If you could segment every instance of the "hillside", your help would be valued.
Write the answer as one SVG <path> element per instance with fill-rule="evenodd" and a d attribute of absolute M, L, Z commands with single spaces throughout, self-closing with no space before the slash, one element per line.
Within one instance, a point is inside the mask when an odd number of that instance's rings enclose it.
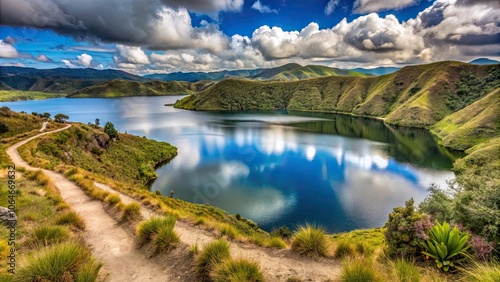
<path fill-rule="evenodd" d="M 466 107 L 500 86 L 500 65 L 479 66 L 456 62 L 441 62 L 432 64 L 406 67 L 392 74 L 374 77 L 334 76 L 290 82 L 263 82 L 229 79 L 220 82 L 203 92 L 183 99 L 177 103 L 176 107 L 195 110 L 261 110 L 282 109 L 306 111 L 341 112 L 374 117 L 384 117 L 388 123 L 406 126 L 425 127 L 435 123 L 452 113 Z"/>
<path fill-rule="evenodd" d="M 11 89 L 26 91 L 36 91 L 58 93 L 64 93 L 69 94 L 77 90 L 87 87 L 99 84 L 103 82 L 115 79 L 135 81 L 147 81 L 147 79 L 121 71 L 109 69 L 103 70 L 98 70 L 89 68 L 85 69 L 71 69 L 67 68 L 45 69 L 40 69 L 16 67 L 0 67 L 0 89 L 13 90 Z"/>
<path fill-rule="evenodd" d="M 367 74 L 351 70 L 344 70 L 325 66 L 313 65 L 304 66 L 294 63 L 290 63 L 278 67 L 266 69 L 239 70 L 211 72 L 179 72 L 167 74 L 152 74 L 144 76 L 146 78 L 166 81 L 170 81 L 174 80 L 191 82 L 203 80 L 219 81 L 228 78 L 246 78 L 254 80 L 276 80 L 291 81 L 328 76 L 367 76 Z"/>
<path fill-rule="evenodd" d="M 168 95 L 191 94 L 202 90 L 210 84 L 210 82 L 203 82 L 193 83 L 173 81 L 169 82 L 154 81 L 144 82 L 121 80 L 112 80 L 101 84 L 84 88 L 73 93 L 67 96 L 71 98 L 102 97 L 106 98 L 134 96 L 159 96 Z"/>

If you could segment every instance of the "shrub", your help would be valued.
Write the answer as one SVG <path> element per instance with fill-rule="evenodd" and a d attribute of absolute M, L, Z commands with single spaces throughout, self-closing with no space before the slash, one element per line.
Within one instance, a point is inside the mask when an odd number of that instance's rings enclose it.
<path fill-rule="evenodd" d="M 68 119 L 70 118 L 66 115 L 61 113 L 59 113 L 54 116 L 55 121 L 59 123 L 63 123 Z"/>
<path fill-rule="evenodd" d="M 305 227 L 301 226 L 295 233 L 292 238 L 292 249 L 301 254 L 306 255 L 312 257 L 319 257 L 326 256 L 328 247 L 327 239 L 326 234 L 323 228 L 314 226 L 307 224 Z"/>
<path fill-rule="evenodd" d="M 403 259 L 398 259 L 395 261 L 390 263 L 393 270 L 394 280 L 392 281 L 405 282 L 419 282 L 421 279 L 421 275 L 419 269 L 415 264 L 415 263 L 411 261 L 407 261 Z"/>
<path fill-rule="evenodd" d="M 118 137 L 118 132 L 115 128 L 113 124 L 113 123 L 107 121 L 104 127 L 104 131 L 109 137 L 113 139 L 117 137 Z"/>
<path fill-rule="evenodd" d="M 458 257 L 465 254 L 465 252 L 470 246 L 467 245 L 468 234 L 464 232 L 460 232 L 457 227 L 451 228 L 449 224 L 445 222 L 441 224 L 436 220 L 436 225 L 432 227 L 429 233 L 430 239 L 421 245 L 427 250 L 423 252 L 426 255 L 435 259 L 436 264 L 438 268 L 447 271 L 459 261 Z"/>
<path fill-rule="evenodd" d="M 281 226 L 280 228 L 272 230 L 270 234 L 271 234 L 272 237 L 281 237 L 281 238 L 286 240 L 290 239 L 293 235 L 293 232 L 286 226 Z"/>
<path fill-rule="evenodd" d="M 32 239 L 34 244 L 40 246 L 45 246 L 54 244 L 62 242 L 69 237 L 69 232 L 65 227 L 61 226 L 40 226 L 33 229 Z"/>
<path fill-rule="evenodd" d="M 91 259 L 91 260 L 84 264 L 78 272 L 76 277 L 75 282 L 92 282 L 96 281 L 98 276 L 99 272 L 103 265 L 103 263 L 95 261 L 96 260 Z"/>
<path fill-rule="evenodd" d="M 405 203 L 405 207 L 398 207 L 393 209 L 385 226 L 385 237 L 387 245 L 387 254 L 391 257 L 403 257 L 409 259 L 423 259 L 420 252 L 421 248 L 421 243 L 423 243 L 426 235 L 426 229 L 427 225 L 419 222 L 420 221 L 429 221 L 422 213 L 415 212 L 414 201 L 415 200 L 411 199 Z"/>
<path fill-rule="evenodd" d="M 359 259 L 352 259 L 344 262 L 341 273 L 340 280 L 343 282 L 369 282 L 382 281 L 379 276 L 373 264 L 373 262 Z"/>
<path fill-rule="evenodd" d="M 472 238 L 469 243 L 470 246 L 475 259 L 479 261 L 487 261 L 490 257 L 494 249 L 494 243 L 490 242 L 487 242 L 484 238 L 480 237 L 482 236 L 472 235 Z"/>
<path fill-rule="evenodd" d="M 137 202 L 133 202 L 124 206 L 122 215 L 120 221 L 123 222 L 127 222 L 135 219 L 139 217 L 140 213 L 140 204 L 136 203 Z"/>
<path fill-rule="evenodd" d="M 263 276 L 260 270 L 259 265 L 255 262 L 244 259 L 231 259 L 225 261 L 218 265 L 214 268 L 211 274 L 211 278 L 216 282 L 236 282 L 240 281 L 253 282 L 259 282 L 263 281 Z"/>
<path fill-rule="evenodd" d="M 84 247 L 73 242 L 69 242 L 43 248 L 27 258 L 24 262 L 21 262 L 20 268 L 18 274 L 19 281 L 72 281 L 81 267 L 88 261 L 91 259 L 90 254 Z"/>
<path fill-rule="evenodd" d="M 465 277 L 464 281 L 475 282 L 496 282 L 500 281 L 500 262 L 482 263 L 474 262 L 472 266 L 464 271 Z"/>
<path fill-rule="evenodd" d="M 154 216 L 150 218 L 150 219 L 139 224 L 137 228 L 136 233 L 140 240 L 144 243 L 152 239 L 154 235 L 158 233 L 161 228 L 167 228 L 171 229 L 175 226 L 176 218 L 170 216 L 168 217 L 162 217 Z"/>
<path fill-rule="evenodd" d="M 154 254 L 155 253 L 164 252 L 168 252 L 177 246 L 177 245 L 180 241 L 178 234 L 173 230 L 173 226 L 162 226 L 153 237 Z"/>
<path fill-rule="evenodd" d="M 72 211 L 67 211 L 69 212 L 65 212 L 59 216 L 56 220 L 56 224 L 59 225 L 71 225 L 77 228 L 82 230 L 85 229 L 85 224 L 83 220 L 76 212 Z"/>
<path fill-rule="evenodd" d="M 286 248 L 287 245 L 284 240 L 278 237 L 270 237 L 269 239 L 265 241 L 265 246 L 269 248 L 273 248 L 282 249 Z"/>
<path fill-rule="evenodd" d="M 104 200 L 106 203 L 112 206 L 113 206 L 121 202 L 121 199 L 119 195 L 115 193 L 111 194 L 109 194 Z"/>
<path fill-rule="evenodd" d="M 230 254 L 229 245 L 225 239 L 219 239 L 207 244 L 197 257 L 196 256 L 195 263 L 195 268 L 196 274 L 199 280 L 204 281 L 211 281 L 210 276 L 211 271 L 213 270 L 215 266 L 224 260 L 230 258 Z"/>
<path fill-rule="evenodd" d="M 348 242 L 345 240 L 340 240 L 342 241 L 339 241 L 336 250 L 335 248 L 334 257 L 337 258 L 344 258 L 348 256 L 352 256 L 355 254 L 355 250 L 353 246 Z"/>

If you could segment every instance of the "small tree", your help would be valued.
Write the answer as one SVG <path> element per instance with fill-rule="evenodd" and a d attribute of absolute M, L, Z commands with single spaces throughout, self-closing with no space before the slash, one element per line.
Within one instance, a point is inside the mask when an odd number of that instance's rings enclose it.
<path fill-rule="evenodd" d="M 101 119 L 97 118 L 95 120 L 95 126 L 98 127 L 100 126 L 100 120 Z"/>
<path fill-rule="evenodd" d="M 118 137 L 118 132 L 115 128 L 113 124 L 114 123 L 112 123 L 108 121 L 105 125 L 104 128 L 104 132 L 112 139 L 114 139 Z"/>
<path fill-rule="evenodd" d="M 43 118 L 48 119 L 51 117 L 51 114 L 47 112 L 44 112 L 43 114 Z"/>
<path fill-rule="evenodd" d="M 7 125 L 1 122 L 0 123 L 0 134 L 4 133 L 9 131 L 9 129 Z"/>
<path fill-rule="evenodd" d="M 69 116 L 66 115 L 61 113 L 59 113 L 54 116 L 55 121 L 61 123 L 65 123 L 68 118 L 69 120 Z"/>

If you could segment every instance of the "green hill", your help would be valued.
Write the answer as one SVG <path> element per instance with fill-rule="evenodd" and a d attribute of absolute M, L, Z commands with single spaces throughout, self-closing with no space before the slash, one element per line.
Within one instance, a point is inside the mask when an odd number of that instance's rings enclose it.
<path fill-rule="evenodd" d="M 306 111 L 339 112 L 376 117 L 383 117 L 388 123 L 406 126 L 425 127 L 432 125 L 454 112 L 466 107 L 500 86 L 500 65 L 479 66 L 458 62 L 441 62 L 432 64 L 406 67 L 394 73 L 382 76 L 372 77 L 334 76 L 288 82 L 274 81 L 267 82 L 229 79 L 219 82 L 207 90 L 183 99 L 175 105 L 180 108 L 199 110 L 263 110 L 282 109 Z"/>
<path fill-rule="evenodd" d="M 249 78 L 259 80 L 273 80 L 292 81 L 329 76 L 358 76 L 363 77 L 368 76 L 359 72 L 347 70 L 343 70 L 324 66 L 314 65 L 302 66 L 298 64 L 293 63 L 287 64 L 280 67 L 265 70 Z"/>
<path fill-rule="evenodd" d="M 67 96 L 73 98 L 96 97 L 112 98 L 113 97 L 142 96 L 159 96 L 168 95 L 191 94 L 201 91 L 211 84 L 211 82 L 200 82 L 194 83 L 171 81 L 167 82 L 157 81 L 142 82 L 123 80 L 110 80 L 112 81 L 105 82 L 95 86 L 86 87 Z"/>

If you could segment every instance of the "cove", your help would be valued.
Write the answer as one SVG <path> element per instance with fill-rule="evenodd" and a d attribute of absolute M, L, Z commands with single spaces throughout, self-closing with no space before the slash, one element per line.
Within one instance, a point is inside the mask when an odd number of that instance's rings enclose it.
<path fill-rule="evenodd" d="M 237 213 L 256 222 L 262 229 L 269 230 L 284 225 L 291 227 L 307 222 L 324 226 L 330 232 L 339 232 L 357 229 L 383 226 L 390 211 L 412 197 L 418 202 L 425 198 L 430 183 L 445 185 L 445 181 L 454 177 L 450 170 L 455 159 L 460 156 L 443 148 L 427 130 L 389 126 L 378 120 L 335 114 L 309 113 L 280 111 L 258 112 L 196 112 L 177 109 L 163 105 L 172 103 L 183 96 L 167 96 L 162 97 L 134 97 L 111 99 L 57 99 L 1 103 L 16 111 L 62 113 L 69 115 L 71 121 L 92 122 L 98 117 L 102 124 L 111 120 L 119 131 L 168 142 L 179 148 L 179 154 L 174 160 L 156 169 L 159 176 L 151 185 L 150 189 L 168 196 L 171 189 L 175 191 L 174 197 L 192 202 L 217 206 L 233 214 Z"/>

